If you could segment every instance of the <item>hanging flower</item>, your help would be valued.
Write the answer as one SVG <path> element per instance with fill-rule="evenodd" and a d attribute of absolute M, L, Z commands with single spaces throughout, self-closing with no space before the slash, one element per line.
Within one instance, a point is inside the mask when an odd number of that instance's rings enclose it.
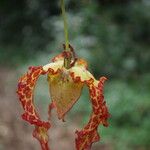
<path fill-rule="evenodd" d="M 85 127 L 81 130 L 76 132 L 77 136 L 75 140 L 76 144 L 76 149 L 81 150 L 90 149 L 93 142 L 99 141 L 100 137 L 97 130 L 99 125 L 101 124 L 105 126 L 108 126 L 107 120 L 109 116 L 108 110 L 106 106 L 106 102 L 104 101 L 103 90 L 104 82 L 107 80 L 106 77 L 102 77 L 97 81 L 92 74 L 88 70 L 87 62 L 85 60 L 77 58 L 76 57 L 72 47 L 70 45 L 69 47 L 71 51 L 65 51 L 52 59 L 52 62 L 44 66 L 30 67 L 29 68 L 28 72 L 19 79 L 18 88 L 17 92 L 21 103 L 25 112 L 22 116 L 22 118 L 31 124 L 35 126 L 35 130 L 33 132 L 33 136 L 38 139 L 40 143 L 43 150 L 49 150 L 48 143 L 48 130 L 51 126 L 49 121 L 42 121 L 38 113 L 35 108 L 34 101 L 34 94 L 33 94 L 36 83 L 40 75 L 48 75 L 49 91 L 50 91 L 51 103 L 48 111 L 50 116 L 50 111 L 54 108 L 57 110 L 58 118 L 64 120 L 64 117 L 68 111 L 72 108 L 76 101 L 79 99 L 83 86 L 87 86 L 88 87 L 92 105 L 92 113 L 90 117 L 89 121 Z M 68 65 L 65 65 L 66 61 L 68 63 Z"/>

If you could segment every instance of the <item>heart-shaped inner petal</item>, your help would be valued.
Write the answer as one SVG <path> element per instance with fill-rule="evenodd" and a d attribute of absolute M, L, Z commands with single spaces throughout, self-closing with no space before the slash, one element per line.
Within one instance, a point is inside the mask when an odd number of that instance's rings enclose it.
<path fill-rule="evenodd" d="M 79 98 L 81 94 L 81 93 L 84 83 L 78 82 L 74 82 L 70 76 L 68 71 L 64 69 L 62 69 L 61 72 L 58 73 L 53 75 L 51 74 L 48 75 L 48 78 L 50 90 L 50 94 L 52 101 L 55 106 L 57 110 L 58 116 L 59 119 L 63 119 L 65 114 L 68 112 Z"/>

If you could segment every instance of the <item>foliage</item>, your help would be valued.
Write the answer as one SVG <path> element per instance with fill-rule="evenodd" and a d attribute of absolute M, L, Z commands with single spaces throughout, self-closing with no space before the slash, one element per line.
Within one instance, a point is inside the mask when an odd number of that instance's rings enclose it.
<path fill-rule="evenodd" d="M 90 36 L 95 37 L 96 43 L 92 48 L 94 49 L 90 54 L 93 59 L 91 64 L 96 64 L 99 60 L 99 66 L 102 73 L 106 74 L 111 77 L 116 77 L 118 76 L 122 78 L 134 78 L 140 74 L 147 72 L 149 72 L 150 68 L 149 63 L 150 65 L 150 53 L 149 49 L 150 49 L 149 43 L 150 27 L 149 29 L 150 23 L 150 14 L 148 10 L 150 9 L 150 5 L 145 2 L 139 2 L 133 1 L 125 4 L 117 3 L 119 4 L 105 5 L 90 5 L 81 13 L 84 17 L 84 23 L 81 32 L 86 36 Z M 97 73 L 97 70 L 94 71 Z"/>
<path fill-rule="evenodd" d="M 0 20 L 2 20 L 1 24 L 0 25 L 0 52 L 1 50 L 0 59 L 0 63 L 3 63 L 3 61 L 9 58 L 9 63 L 5 62 L 9 65 L 10 62 L 14 64 L 19 63 L 21 63 L 21 59 L 24 62 L 32 56 L 38 51 L 40 51 L 46 47 L 48 42 L 53 40 L 53 37 L 51 33 L 51 26 L 48 21 L 48 19 L 52 16 L 56 15 L 59 11 L 58 10 L 57 1 L 41 0 L 15 0 L 9 1 L 1 0 L 0 3 Z"/>
<path fill-rule="evenodd" d="M 150 54 L 149 38 L 150 32 L 150 13 L 149 11 L 150 5 L 148 1 L 137 0 L 131 1 L 130 0 L 121 2 L 112 0 L 106 1 L 88 1 L 82 2 L 70 0 L 71 1 L 67 1 L 68 6 L 68 10 L 70 13 L 69 26 L 70 24 L 70 37 L 72 44 L 77 45 L 77 49 L 81 49 L 81 53 L 84 55 L 88 54 L 94 69 L 94 67 L 99 60 L 99 69 L 95 69 L 94 71 L 97 75 L 99 74 L 98 70 L 110 77 L 135 78 L 141 74 L 149 72 Z M 1 1 L 1 18 L 3 22 L 0 26 L 0 40 L 2 53 L 0 54 L 1 62 L 9 57 L 9 61 L 16 63 L 20 63 L 22 58 L 26 60 L 28 57 L 32 56 L 40 50 L 51 51 L 53 46 L 57 39 L 60 41 L 56 44 L 63 42 L 63 33 L 62 18 L 55 16 L 59 14 L 59 5 L 58 1 L 52 2 L 45 0 L 45 2 L 38 0 L 29 1 L 16 1 L 16 5 L 11 6 L 10 2 L 8 6 L 6 1 Z M 86 50 L 86 52 L 83 51 L 83 46 Z"/>

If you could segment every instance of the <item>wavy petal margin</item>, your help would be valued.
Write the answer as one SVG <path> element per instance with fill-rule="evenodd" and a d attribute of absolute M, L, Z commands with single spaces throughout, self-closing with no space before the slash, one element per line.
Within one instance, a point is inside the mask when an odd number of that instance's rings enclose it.
<path fill-rule="evenodd" d="M 47 132 L 50 127 L 51 126 L 49 122 L 42 121 L 39 116 L 39 115 L 36 110 L 34 104 L 33 97 L 33 93 L 35 86 L 36 82 L 40 75 L 45 75 L 47 72 L 44 71 L 41 65 L 37 67 L 29 67 L 29 71 L 23 76 L 20 79 L 18 84 L 18 88 L 17 92 L 19 97 L 19 99 L 22 105 L 25 112 L 22 116 L 22 118 L 28 122 L 33 125 L 35 125 L 35 129 L 33 133 L 33 135 L 38 141 L 39 139 L 40 145 L 41 143 L 42 150 L 49 150 L 48 143 L 48 136 Z"/>
<path fill-rule="evenodd" d="M 100 140 L 100 137 L 97 130 L 98 130 L 98 126 L 101 124 L 105 125 L 103 126 L 108 126 L 107 120 L 109 117 L 109 115 L 108 110 L 106 106 L 106 102 L 104 100 L 103 91 L 104 83 L 107 79 L 105 77 L 101 77 L 98 83 L 97 81 L 94 83 L 95 82 L 91 83 L 87 82 L 87 86 L 89 87 L 90 96 L 92 105 L 93 112 L 92 113 L 89 121 L 87 125 L 80 131 L 76 131 L 77 137 L 75 140 L 76 144 L 76 149 L 79 150 L 83 150 L 87 149 L 90 150 L 92 145 L 92 143 L 96 142 Z"/>

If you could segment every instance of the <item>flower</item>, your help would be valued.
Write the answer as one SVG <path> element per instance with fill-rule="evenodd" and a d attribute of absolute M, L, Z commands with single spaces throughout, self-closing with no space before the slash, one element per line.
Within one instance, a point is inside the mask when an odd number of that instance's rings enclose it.
<path fill-rule="evenodd" d="M 44 66 L 30 67 L 29 68 L 28 72 L 19 79 L 18 88 L 17 92 L 21 103 L 25 112 L 22 116 L 22 118 L 30 123 L 30 124 L 35 125 L 35 129 L 33 132 L 33 136 L 38 139 L 41 145 L 42 150 L 49 150 L 48 141 L 48 133 L 47 135 L 48 130 L 51 126 L 49 121 L 42 121 L 38 113 L 35 108 L 33 96 L 33 92 L 37 81 L 40 75 L 48 75 L 49 90 L 52 102 L 49 106 L 49 114 L 54 107 L 57 110 L 58 118 L 64 120 L 64 117 L 68 111 L 72 108 L 75 103 L 79 98 L 83 87 L 85 84 L 89 89 L 92 106 L 92 113 L 90 117 L 89 121 L 85 127 L 81 130 L 76 132 L 77 136 L 75 140 L 77 150 L 91 149 L 92 143 L 99 141 L 100 137 L 97 130 L 99 125 L 101 124 L 108 127 L 107 119 L 109 118 L 109 113 L 104 100 L 103 92 L 104 82 L 107 80 L 106 77 L 102 77 L 97 81 L 92 74 L 88 71 L 87 67 L 87 62 L 82 59 L 76 58 L 72 47 L 70 46 L 71 51 L 65 51 L 52 59 L 52 62 Z M 64 59 L 70 60 L 70 67 L 66 69 L 64 66 Z"/>

